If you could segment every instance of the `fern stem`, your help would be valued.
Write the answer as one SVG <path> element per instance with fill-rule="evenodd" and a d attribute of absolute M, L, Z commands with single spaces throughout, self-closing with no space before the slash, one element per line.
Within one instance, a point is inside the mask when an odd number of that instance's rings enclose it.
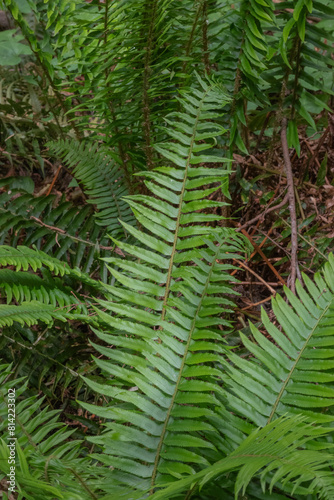
<path fill-rule="evenodd" d="M 306 339 L 304 344 L 296 359 L 291 368 L 288 375 L 283 383 L 280 391 L 276 399 L 269 417 L 267 423 L 269 424 L 273 418 L 276 412 L 278 405 L 293 374 L 297 366 L 299 361 L 308 345 L 309 341 L 311 340 L 313 335 L 319 324 L 329 309 L 334 303 L 334 298 L 327 306 L 323 311 L 310 333 Z"/>
<path fill-rule="evenodd" d="M 151 126 L 150 105 L 149 90 L 150 86 L 151 60 L 152 51 L 154 36 L 154 30 L 157 8 L 158 0 L 147 0 L 144 12 L 145 18 L 150 15 L 150 21 L 148 30 L 147 45 L 145 48 L 144 67 L 143 76 L 143 107 L 144 123 L 143 121 L 145 140 L 145 149 L 148 168 L 150 170 L 154 167 L 153 156 L 153 150 L 151 142 Z"/>
<path fill-rule="evenodd" d="M 194 20 L 190 34 L 187 45 L 186 46 L 185 54 L 187 58 L 189 57 L 196 29 L 197 25 L 198 27 L 199 18 L 203 9 L 200 1 L 199 4 Z M 188 61 L 184 61 L 182 67 L 182 73 L 185 73 L 187 69 L 188 65 Z"/>
<path fill-rule="evenodd" d="M 208 12 L 208 1 L 204 0 L 203 4 L 202 13 L 203 18 L 202 23 L 202 32 L 203 54 L 203 58 L 204 62 L 205 70 L 208 75 L 210 75 L 211 70 L 210 65 L 209 53 L 208 42 L 208 18 L 207 20 Z"/>
<path fill-rule="evenodd" d="M 78 480 L 90 496 L 92 499 L 97 500 L 98 500 L 98 498 L 91 490 L 86 483 L 82 478 L 74 469 L 70 468 L 66 469 L 69 470 Z"/>

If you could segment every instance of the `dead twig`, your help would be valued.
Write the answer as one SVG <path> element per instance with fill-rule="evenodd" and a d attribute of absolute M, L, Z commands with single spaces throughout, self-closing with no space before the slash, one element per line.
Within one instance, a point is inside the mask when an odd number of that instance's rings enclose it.
<path fill-rule="evenodd" d="M 260 219 L 264 219 L 265 216 L 271 212 L 278 209 L 283 208 L 283 207 L 288 201 L 288 194 L 286 194 L 282 201 L 278 204 L 272 207 L 268 208 L 263 212 L 236 229 L 237 232 L 241 231 L 256 222 Z"/>
<path fill-rule="evenodd" d="M 298 233 L 295 202 L 294 185 L 293 176 L 287 141 L 287 120 L 284 116 L 282 120 L 281 129 L 281 138 L 284 161 L 285 170 L 287 181 L 290 217 L 291 223 L 291 272 L 288 281 L 288 285 L 293 293 L 295 294 L 295 283 L 297 276 L 301 281 L 301 275 L 298 264 L 298 258 L 297 254 L 298 250 Z"/>
<path fill-rule="evenodd" d="M 262 304 L 272 299 L 271 295 L 270 297 L 264 299 L 260 301 L 255 303 L 251 303 L 251 304 L 241 309 L 241 311 L 246 311 L 244 310 L 250 309 L 257 306 Z"/>
<path fill-rule="evenodd" d="M 255 251 L 260 255 L 282 284 L 282 285 L 286 285 L 286 283 L 275 268 L 268 259 L 261 249 L 252 238 L 245 230 L 242 230 L 242 232 L 250 242 L 254 248 Z"/>
<path fill-rule="evenodd" d="M 272 295 L 276 295 L 276 291 L 272 288 L 272 286 L 268 284 L 265 280 L 254 271 L 241 261 L 237 261 L 234 259 L 233 259 L 235 263 L 236 263 L 248 271 L 252 274 L 262 283 L 269 289 L 272 294 Z"/>
<path fill-rule="evenodd" d="M 62 170 L 62 165 L 60 165 L 57 170 L 51 183 L 46 193 L 46 196 L 49 196 L 51 193 L 57 179 L 59 175 L 61 168 Z"/>
<path fill-rule="evenodd" d="M 98 243 L 94 243 L 90 241 L 85 240 L 81 238 L 76 237 L 68 233 L 64 230 L 60 228 L 53 226 L 47 224 L 42 221 L 36 217 L 32 216 L 30 216 L 30 220 L 34 220 L 36 223 L 53 231 L 58 235 L 59 234 L 63 236 L 71 239 L 79 243 L 83 243 L 87 246 L 94 247 L 104 250 L 116 251 L 114 252 L 119 253 L 124 256 L 123 252 L 118 248 L 115 248 L 115 246 L 107 246 L 99 245 Z M 58 243 L 57 240 L 56 243 Z"/>

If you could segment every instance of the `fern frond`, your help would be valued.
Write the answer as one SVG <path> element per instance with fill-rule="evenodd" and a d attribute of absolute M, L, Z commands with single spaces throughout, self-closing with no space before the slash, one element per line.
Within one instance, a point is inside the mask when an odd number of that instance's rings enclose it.
<path fill-rule="evenodd" d="M 28 271 L 30 266 L 34 272 L 43 267 L 45 267 L 51 271 L 57 276 L 63 277 L 67 275 L 77 279 L 81 282 L 91 286 L 94 288 L 103 288 L 97 281 L 92 279 L 85 273 L 81 272 L 79 268 L 72 269 L 67 263 L 49 255 L 41 250 L 33 249 L 23 246 L 18 246 L 14 248 L 4 245 L 0 246 L 0 266 L 14 266 L 17 271 Z"/>
<path fill-rule="evenodd" d="M 119 166 L 110 154 L 103 150 L 100 150 L 98 144 L 93 145 L 91 144 L 79 143 L 73 140 L 55 142 L 47 144 L 53 152 L 62 159 L 73 172 L 74 177 L 83 185 L 86 193 L 89 198 L 88 202 L 95 205 L 99 211 L 95 214 L 98 224 L 105 227 L 112 234 L 117 235 L 121 229 L 119 220 L 129 224 L 134 224 L 134 218 L 129 207 L 122 198 L 128 194 L 128 190 L 125 178 L 121 171 Z"/>
<path fill-rule="evenodd" d="M 26 324 L 29 326 L 36 324 L 40 321 L 47 323 L 52 323 L 55 318 L 66 322 L 66 315 L 52 305 L 48 305 L 35 301 L 30 301 L 17 306 L 13 305 L 6 305 L 0 304 L 0 326 L 12 326 L 15 321 L 22 325 Z"/>
<path fill-rule="evenodd" d="M 263 481 L 269 473 L 274 472 L 270 487 L 270 494 L 276 481 L 288 482 L 293 481 L 294 485 L 292 494 L 301 490 L 300 485 L 306 484 L 302 490 L 304 495 L 311 493 L 316 494 L 317 498 L 329 500 L 334 496 L 334 479 L 331 469 L 334 463 L 334 459 L 330 451 L 332 446 L 328 445 L 328 452 L 302 449 L 306 443 L 322 436 L 331 431 L 330 427 L 326 429 L 314 426 L 305 422 L 305 417 L 295 416 L 290 418 L 282 417 L 268 424 L 263 429 L 255 429 L 249 437 L 229 456 L 195 474 L 180 480 L 150 496 L 154 500 L 168 500 L 184 490 L 193 491 L 196 484 L 201 488 L 216 477 L 222 474 L 237 470 L 238 474 L 235 483 L 235 499 L 239 497 L 239 492 L 245 495 L 248 484 L 254 476 L 261 476 L 262 485 L 266 485 Z"/>
<path fill-rule="evenodd" d="M 218 382 L 223 372 L 212 366 L 213 361 L 219 363 L 225 350 L 222 334 L 216 325 L 223 325 L 226 333 L 232 325 L 227 318 L 221 319 L 221 315 L 230 311 L 231 301 L 220 296 L 221 292 L 235 293 L 229 284 L 230 258 L 240 258 L 239 253 L 245 251 L 244 240 L 229 229 L 214 231 L 204 223 L 210 221 L 210 215 L 197 210 L 224 204 L 213 200 L 207 200 L 206 196 L 219 188 L 219 183 L 229 174 L 229 170 L 199 167 L 198 163 L 224 161 L 220 156 L 209 154 L 215 137 L 224 130 L 212 121 L 218 115 L 225 98 L 219 87 L 200 80 L 201 90 L 194 89 L 182 97 L 181 102 L 188 114 L 178 113 L 169 118 L 171 126 L 168 131 L 174 142 L 166 142 L 155 147 L 175 166 L 161 167 L 152 172 L 145 173 L 146 185 L 157 197 L 133 196 L 128 200 L 145 232 L 123 223 L 129 233 L 136 238 L 140 246 L 131 245 L 126 242 L 116 242 L 129 255 L 141 259 L 130 264 L 126 260 L 109 258 L 110 271 L 120 285 L 108 288 L 118 302 L 104 301 L 100 303 L 107 312 L 97 311 L 99 318 L 112 328 L 112 333 L 95 332 L 101 339 L 119 348 L 111 349 L 95 345 L 96 350 L 110 359 L 96 359 L 97 365 L 117 381 L 116 385 L 103 385 L 87 379 L 88 385 L 97 392 L 113 398 L 118 404 L 104 408 L 82 403 L 84 407 L 116 422 L 108 424 L 109 429 L 102 437 L 90 438 L 94 443 L 104 446 L 105 454 L 100 458 L 106 464 L 114 467 L 113 475 L 117 482 L 126 483 L 122 478 L 124 473 L 136 476 L 139 490 L 154 489 L 159 483 L 173 479 L 174 474 L 193 473 L 198 466 L 208 465 L 217 452 L 216 446 L 205 439 L 205 433 L 215 429 L 207 421 L 208 416 L 216 414 L 215 409 L 224 393 Z M 132 422 L 132 427 L 123 428 L 123 421 Z M 120 431 L 127 444 L 118 438 Z"/>
<path fill-rule="evenodd" d="M 78 269 L 73 269 L 66 263 L 48 255 L 41 251 L 22 246 L 14 248 L 3 245 L 0 249 L 0 266 L 13 266 L 17 270 L 0 269 L 0 287 L 4 292 L 9 305 L 14 298 L 20 304 L 27 306 L 31 302 L 36 308 L 36 319 L 40 318 L 43 321 L 49 322 L 50 314 L 56 319 L 65 315 L 69 317 L 73 315 L 78 319 L 80 313 L 87 315 L 87 309 L 92 301 L 84 292 L 106 296 L 106 290 L 103 285 Z M 15 320 L 8 319 L 12 316 L 11 309 L 3 309 L 4 318 L 2 323 L 11 326 Z M 21 269 L 27 271 L 31 268 L 34 272 L 38 271 L 43 275 L 41 277 L 30 272 L 21 272 Z M 23 320 L 24 309 L 17 308 L 17 315 Z M 33 324 L 32 319 L 27 315 L 27 325 Z M 43 304 L 49 304 L 49 309 L 45 309 L 45 314 L 43 314 Z M 61 276 L 62 280 L 52 276 L 49 270 L 56 276 Z M 0 306 L 1 307 L 13 307 L 13 314 L 16 306 Z M 85 289 L 77 292 L 78 287 Z M 37 312 L 41 309 L 41 315 Z"/>
<path fill-rule="evenodd" d="M 32 180 L 27 177 L 16 178 L 16 177 L 1 179 L 0 186 L 6 186 L 6 191 L 0 195 L 0 243 L 8 245 L 15 248 L 18 244 L 23 242 L 27 246 L 35 245 L 38 249 L 70 263 L 72 267 L 79 268 L 86 273 L 91 273 L 96 270 L 100 271 L 102 281 L 107 281 L 107 270 L 104 264 L 99 265 L 95 255 L 107 256 L 111 251 L 104 231 L 96 224 L 92 213 L 92 209 L 88 206 L 82 208 L 75 206 L 69 202 L 60 201 L 60 203 L 55 204 L 56 197 L 52 195 L 35 197 L 32 195 L 34 188 Z"/>
<path fill-rule="evenodd" d="M 43 278 L 33 274 L 9 270 L 10 269 L 0 269 L 0 289 L 5 296 L 9 305 L 14 298 L 19 303 L 24 302 L 37 301 L 41 303 L 50 304 L 62 308 L 75 305 L 78 313 L 81 309 L 83 313 L 87 313 L 86 306 L 75 297 L 75 292 L 69 287 L 63 286 L 62 282 L 49 276 L 44 275 Z"/>
<path fill-rule="evenodd" d="M 229 375 L 227 382 L 231 390 L 227 397 L 230 406 L 235 413 L 247 418 L 257 426 L 262 426 L 283 414 L 293 415 L 302 413 L 313 422 L 322 423 L 333 422 L 334 418 L 330 409 L 334 404 L 333 375 L 332 370 L 334 366 L 333 332 L 334 316 L 334 256 L 330 255 L 322 273 L 315 274 L 315 284 L 305 275 L 305 290 L 298 281 L 296 287 L 299 299 L 289 289 L 285 289 L 290 306 L 279 296 L 272 300 L 273 310 L 281 328 L 276 327 L 269 319 L 266 313 L 262 310 L 262 321 L 268 333 L 269 338 L 260 332 L 255 326 L 251 325 L 252 334 L 257 344 L 253 343 L 241 334 L 242 342 L 252 355 L 252 359 L 243 359 L 232 353 L 228 355 L 233 365 L 227 363 L 226 368 Z"/>

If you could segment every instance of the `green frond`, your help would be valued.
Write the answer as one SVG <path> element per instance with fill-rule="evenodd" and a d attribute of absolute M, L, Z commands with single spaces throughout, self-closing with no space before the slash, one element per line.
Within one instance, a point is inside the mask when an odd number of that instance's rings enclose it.
<path fill-rule="evenodd" d="M 0 288 L 2 295 L 6 295 L 7 304 L 10 304 L 14 298 L 19 303 L 24 302 L 37 301 L 41 303 L 50 304 L 62 308 L 67 307 L 67 309 L 75 304 L 77 312 L 81 310 L 87 314 L 86 306 L 76 298 L 75 293 L 70 287 L 64 286 L 60 280 L 54 279 L 50 276 L 43 275 L 43 278 L 34 274 L 10 270 L 11 269 L 0 269 Z"/>
<path fill-rule="evenodd" d="M 93 145 L 85 142 L 80 143 L 73 140 L 67 140 L 50 143 L 48 145 L 51 150 L 64 161 L 73 172 L 74 177 L 83 185 L 85 192 L 89 198 L 88 202 L 95 205 L 98 211 L 95 215 L 97 224 L 103 226 L 114 235 L 118 235 L 121 229 L 119 220 L 129 224 L 134 224 L 134 219 L 129 207 L 122 198 L 128 194 L 128 190 L 125 177 L 112 155 L 104 150 L 99 148 L 98 144 Z"/>
<path fill-rule="evenodd" d="M 312 421 L 320 423 L 333 422 L 334 418 L 331 410 L 334 395 L 333 384 L 334 376 L 332 372 L 334 365 L 333 333 L 334 317 L 334 258 L 331 254 L 322 272 L 315 275 L 315 283 L 305 276 L 305 290 L 298 281 L 296 286 L 298 297 L 289 290 L 285 289 L 290 306 L 278 295 L 272 302 L 274 312 L 279 326 L 275 326 L 269 319 L 266 313 L 262 311 L 262 322 L 267 331 L 267 337 L 254 326 L 250 326 L 256 344 L 247 339 L 244 335 L 241 336 L 243 343 L 252 355 L 250 359 L 243 359 L 230 352 L 228 356 L 232 364 L 225 364 L 229 375 L 227 382 L 230 388 L 227 398 L 229 405 L 235 413 L 247 418 L 257 426 L 262 426 L 283 414 L 293 415 L 302 413 Z"/>
<path fill-rule="evenodd" d="M 28 271 L 30 267 L 35 272 L 43 267 L 47 268 L 57 276 L 63 277 L 67 275 L 95 288 L 101 289 L 104 287 L 96 281 L 90 278 L 86 273 L 82 272 L 78 268 L 72 269 L 67 263 L 49 255 L 41 250 L 33 249 L 23 246 L 18 246 L 14 248 L 4 245 L 0 246 L 0 266 L 12 266 L 16 268 L 16 271 Z"/>
<path fill-rule="evenodd" d="M 22 325 L 26 324 L 29 326 L 36 324 L 40 321 L 47 323 L 52 323 L 55 318 L 66 322 L 66 315 L 58 308 L 35 301 L 28 302 L 23 302 L 20 306 L 0 304 L 0 326 L 11 326 L 15 321 Z"/>
<path fill-rule="evenodd" d="M 220 188 L 220 182 L 229 174 L 230 170 L 196 167 L 199 162 L 224 162 L 223 158 L 208 153 L 215 141 L 205 143 L 206 155 L 201 150 L 202 141 L 211 139 L 224 131 L 213 122 L 226 98 L 218 86 L 199 80 L 202 88 L 185 94 L 180 102 L 188 112 L 186 121 L 184 113 L 174 114 L 170 135 L 174 138 L 179 133 L 178 142 L 166 142 L 156 147 L 174 165 L 170 167 L 163 167 L 144 174 L 146 186 L 157 196 L 133 196 L 128 199 L 137 218 L 145 232 L 123 223 L 128 233 L 138 240 L 138 246 L 116 241 L 120 249 L 139 260 L 131 264 L 126 259 L 104 259 L 111 264 L 110 269 L 118 284 L 107 289 L 118 302 L 100 301 L 104 311 L 96 309 L 100 320 L 110 327 L 107 334 L 96 330 L 97 337 L 118 348 L 112 349 L 93 344 L 97 351 L 108 359 L 95 359 L 97 366 L 117 384 L 100 384 L 90 380 L 85 381 L 96 392 L 112 398 L 118 403 L 104 408 L 82 403 L 85 408 L 114 422 L 109 424 L 103 436 L 89 439 L 104 448 L 104 455 L 93 455 L 114 468 L 113 478 L 127 487 L 126 481 L 122 479 L 124 473 L 136 476 L 138 490 L 154 489 L 160 483 L 172 480 L 174 475 L 192 473 L 199 467 L 209 464 L 219 449 L 204 436 L 215 428 L 206 421 L 210 415 L 220 416 L 215 410 L 224 394 L 219 382 L 223 376 L 219 365 L 226 350 L 223 335 L 230 331 L 231 323 L 227 317 L 232 302 L 220 297 L 223 292 L 236 293 L 228 282 L 232 279 L 227 271 L 234 267 L 228 262 L 246 251 L 244 239 L 231 230 L 218 228 L 214 230 L 205 224 L 207 215 L 201 211 L 201 218 L 197 219 L 199 208 L 218 207 L 223 203 L 206 199 L 205 195 Z M 122 426 L 124 421 L 131 422 L 132 428 Z"/>
<path fill-rule="evenodd" d="M 248 484 L 255 476 L 260 476 L 263 487 L 268 474 L 273 474 L 270 486 L 270 494 L 275 483 L 279 481 L 284 485 L 288 482 L 295 483 L 291 494 L 298 493 L 305 495 L 313 493 L 320 499 L 330 500 L 334 494 L 334 479 L 331 469 L 334 463 L 333 455 L 330 451 L 331 445 L 327 446 L 328 452 L 303 449 L 306 443 L 318 437 L 325 436 L 330 430 L 308 424 L 303 417 L 296 416 L 290 418 L 282 417 L 268 424 L 263 429 L 255 429 L 231 455 L 193 475 L 175 482 L 171 485 L 157 492 L 150 497 L 153 500 L 169 500 L 183 491 L 192 490 L 197 486 L 201 488 L 210 481 L 214 480 L 218 476 L 233 471 L 239 471 L 235 483 L 235 499 L 239 498 L 239 494 L 245 495 Z"/>
<path fill-rule="evenodd" d="M 109 241 L 104 232 L 96 223 L 90 207 L 86 206 L 82 208 L 62 200 L 56 204 L 56 197 L 52 195 L 46 196 L 33 196 L 34 186 L 33 181 L 27 177 L 13 177 L 0 180 L 0 186 L 6 187 L 6 191 L 0 195 L 0 244 L 6 244 L 14 248 L 23 241 L 25 246 L 34 246 L 57 258 L 70 263 L 72 267 L 80 268 L 83 272 L 89 273 L 99 269 L 102 281 L 107 281 L 107 270 L 104 264 L 99 265 L 96 255 L 106 256 L 110 255 Z"/>
<path fill-rule="evenodd" d="M 104 296 L 106 292 L 104 286 L 78 269 L 73 269 L 66 263 L 41 251 L 22 246 L 14 248 L 3 245 L 0 249 L 0 266 L 6 267 L 11 266 L 16 267 L 15 271 L 8 269 L 0 269 L 0 287 L 7 299 L 8 304 L 14 299 L 21 305 L 17 306 L 13 305 L 0 305 L 1 315 L 0 324 L 10 326 L 16 321 L 29 325 L 36 324 L 38 319 L 49 324 L 52 318 L 65 320 L 65 317 L 74 316 L 79 319 L 78 313 L 87 314 L 87 306 L 96 298 L 82 297 L 76 288 L 80 285 L 86 287 L 88 294 L 91 289 L 95 295 L 96 291 Z M 30 272 L 22 272 L 20 270 L 29 271 L 30 267 L 35 272 L 40 271 L 42 277 Z M 51 273 L 62 278 L 52 277 Z"/>

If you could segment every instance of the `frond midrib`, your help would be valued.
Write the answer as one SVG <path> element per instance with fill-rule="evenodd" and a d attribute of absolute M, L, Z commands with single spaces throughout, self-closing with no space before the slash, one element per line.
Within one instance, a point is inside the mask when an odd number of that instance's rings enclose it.
<path fill-rule="evenodd" d="M 174 255 L 175 257 L 177 243 L 181 217 L 182 213 L 183 198 L 185 193 L 185 188 L 187 180 L 187 174 L 190 163 L 191 158 L 193 151 L 193 145 L 194 145 L 197 126 L 202 108 L 205 98 L 208 93 L 210 88 L 205 91 L 203 98 L 200 103 L 197 114 L 193 129 L 193 133 L 191 138 L 191 142 L 189 148 L 189 152 L 186 163 L 183 182 L 182 187 L 180 194 L 179 208 L 177 216 L 173 244 L 167 276 L 166 284 L 166 288 L 164 297 L 161 318 L 163 321 L 165 316 L 166 311 L 166 307 L 170 291 L 170 286 L 172 275 L 172 271 L 174 263 Z"/>
<path fill-rule="evenodd" d="M 188 338 L 183 355 L 178 377 L 175 386 L 174 392 L 167 413 L 161 434 L 157 449 L 152 475 L 151 486 L 154 487 L 154 485 L 160 458 L 160 454 L 167 428 L 170 417 L 174 404 L 175 399 L 179 390 L 179 386 L 181 381 L 182 376 L 184 367 L 188 353 L 191 340 L 192 340 L 192 335 L 196 326 L 196 322 L 200 311 L 201 310 L 203 301 L 206 295 L 206 292 L 211 280 L 211 276 L 213 272 L 214 268 L 214 264 L 219 254 L 220 249 L 221 245 L 218 245 L 208 274 L 206 280 L 199 303 L 196 310 L 189 332 Z"/>

